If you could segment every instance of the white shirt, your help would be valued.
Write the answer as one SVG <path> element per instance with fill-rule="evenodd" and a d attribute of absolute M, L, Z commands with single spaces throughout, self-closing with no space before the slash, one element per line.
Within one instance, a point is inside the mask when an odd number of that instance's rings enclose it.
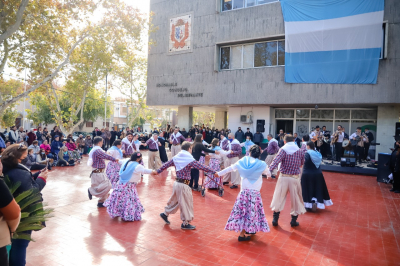
<path fill-rule="evenodd" d="M 151 174 L 153 170 L 147 169 L 143 166 L 139 164 L 140 165 L 137 165 L 134 171 L 130 180 L 128 181 L 134 183 L 138 183 L 141 179 L 141 175 L 144 174 Z"/>
<path fill-rule="evenodd" d="M 122 158 L 120 154 L 117 150 L 112 149 L 108 149 L 110 150 L 107 150 L 107 154 L 108 154 L 116 159 L 117 159 L 121 160 Z"/>
<path fill-rule="evenodd" d="M 316 132 L 312 131 L 314 132 L 311 132 L 311 133 L 309 136 L 311 140 L 314 136 L 317 136 Z M 320 135 L 318 136 L 322 136 L 322 132 L 320 130 L 319 133 Z"/>
<path fill-rule="evenodd" d="M 338 141 L 337 142 L 339 143 L 343 142 L 344 136 L 344 132 L 340 132 L 338 135 Z M 330 137 L 333 139 L 334 138 L 334 134 Z"/>
<path fill-rule="evenodd" d="M 353 138 L 357 138 L 358 134 L 357 136 L 357 133 L 353 133 L 350 137 L 351 140 L 353 140 Z M 366 141 L 366 139 L 367 138 L 363 137 L 363 141 Z"/>
<path fill-rule="evenodd" d="M 251 184 L 247 178 L 241 177 L 241 191 L 243 191 L 245 189 L 251 189 L 255 190 L 260 191 L 262 186 L 262 176 L 260 176 L 255 183 Z M 233 171 L 237 171 L 238 170 L 237 165 L 237 163 L 236 163 L 232 165 L 217 173 L 221 177 Z M 268 166 L 267 165 L 263 173 L 262 174 L 266 175 L 270 178 L 271 174 L 268 168 Z M 250 161 L 252 163 L 256 160 L 255 158 L 251 158 Z"/>
<path fill-rule="evenodd" d="M 216 159 L 221 160 L 222 156 L 221 158 L 221 155 L 226 155 L 231 153 L 231 151 L 226 151 L 221 149 L 219 150 L 220 154 L 210 153 L 209 155 L 211 160 L 212 159 Z"/>

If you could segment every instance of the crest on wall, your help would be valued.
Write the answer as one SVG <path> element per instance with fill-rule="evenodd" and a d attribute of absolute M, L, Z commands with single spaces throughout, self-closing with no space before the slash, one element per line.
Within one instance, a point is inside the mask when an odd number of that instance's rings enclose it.
<path fill-rule="evenodd" d="M 174 18 L 170 19 L 170 29 L 169 48 L 169 52 L 174 52 L 190 50 L 191 48 L 191 21 L 192 15 L 185 15 Z"/>

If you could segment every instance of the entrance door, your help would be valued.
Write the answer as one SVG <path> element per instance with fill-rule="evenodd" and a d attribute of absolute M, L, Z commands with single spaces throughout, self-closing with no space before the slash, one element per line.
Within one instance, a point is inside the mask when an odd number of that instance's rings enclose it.
<path fill-rule="evenodd" d="M 293 134 L 293 120 L 276 120 L 277 125 L 276 130 L 276 134 L 279 134 L 279 130 L 281 129 L 285 130 L 283 131 L 288 134 L 288 133 Z"/>

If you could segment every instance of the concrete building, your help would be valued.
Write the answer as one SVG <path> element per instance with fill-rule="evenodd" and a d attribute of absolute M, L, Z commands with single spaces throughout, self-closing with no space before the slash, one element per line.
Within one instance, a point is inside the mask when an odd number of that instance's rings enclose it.
<path fill-rule="evenodd" d="M 283 17 L 280 2 L 270 0 L 150 0 L 150 9 L 154 14 L 152 22 L 158 29 L 148 37 L 157 43 L 150 50 L 148 60 L 148 84 L 147 103 L 152 106 L 161 106 L 178 107 L 178 123 L 180 127 L 188 127 L 192 125 L 191 118 L 194 110 L 204 110 L 216 112 L 216 128 L 229 128 L 235 132 L 238 126 L 256 131 L 257 120 L 265 120 L 265 134 L 276 132 L 281 128 L 288 132 L 298 132 L 300 136 L 308 133 L 317 125 L 326 126 L 328 130 L 335 130 L 338 124 L 345 126 L 347 133 L 355 132 L 357 126 L 369 126 L 379 144 L 376 152 L 388 152 L 394 141 L 395 122 L 399 122 L 400 112 L 400 95 L 398 88 L 400 81 L 400 8 L 396 0 L 385 0 L 382 46 L 383 50 L 379 66 L 378 82 L 374 85 L 348 84 L 289 84 L 284 81 L 284 46 L 285 37 Z M 272 51 L 268 56 L 259 53 L 260 46 Z"/>

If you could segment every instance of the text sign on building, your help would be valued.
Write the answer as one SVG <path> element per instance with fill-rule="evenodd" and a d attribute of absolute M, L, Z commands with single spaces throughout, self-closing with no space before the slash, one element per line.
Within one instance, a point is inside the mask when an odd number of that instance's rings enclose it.
<path fill-rule="evenodd" d="M 189 51 L 193 48 L 191 47 L 192 41 L 192 23 L 191 25 L 192 18 L 192 14 L 188 14 L 169 19 L 170 23 L 169 46 L 169 53 L 172 53 L 185 51 Z"/>

